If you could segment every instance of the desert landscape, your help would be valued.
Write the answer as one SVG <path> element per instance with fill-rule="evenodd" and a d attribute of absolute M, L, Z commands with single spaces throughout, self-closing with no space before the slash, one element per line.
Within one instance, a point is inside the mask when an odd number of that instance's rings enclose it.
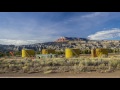
<path fill-rule="evenodd" d="M 120 78 L 120 17 L 119 12 L 1 12 L 0 15 L 0 72 L 0 78 L 56 78 Z"/>
<path fill-rule="evenodd" d="M 120 76 L 120 55 L 110 54 L 109 57 L 105 58 L 97 58 L 99 57 L 93 58 L 89 55 L 82 55 L 78 58 L 73 58 L 69 59 L 63 58 L 57 58 L 39 59 L 35 59 L 25 58 L 27 59 L 13 57 L 6 59 L 8 58 L 1 58 L 0 61 L 0 78 L 119 78 Z"/>

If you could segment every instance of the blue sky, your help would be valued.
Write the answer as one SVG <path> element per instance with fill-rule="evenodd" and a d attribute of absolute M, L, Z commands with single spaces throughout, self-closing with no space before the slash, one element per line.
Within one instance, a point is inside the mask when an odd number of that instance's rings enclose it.
<path fill-rule="evenodd" d="M 12 44 L 16 45 L 29 44 L 39 43 L 44 42 L 53 41 L 62 36 L 71 37 L 77 37 L 88 38 L 94 40 L 101 40 L 105 39 L 110 40 L 120 40 L 120 12 L 0 12 L 0 44 Z"/>

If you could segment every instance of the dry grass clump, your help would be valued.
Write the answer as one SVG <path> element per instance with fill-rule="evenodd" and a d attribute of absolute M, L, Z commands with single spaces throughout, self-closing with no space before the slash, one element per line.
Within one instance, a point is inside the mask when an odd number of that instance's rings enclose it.
<path fill-rule="evenodd" d="M 25 73 L 36 73 L 41 72 L 47 74 L 47 73 L 64 72 L 72 72 L 76 73 L 85 72 L 90 72 L 94 71 L 99 72 L 111 72 L 116 70 L 120 70 L 120 59 L 112 58 L 107 59 L 103 58 L 86 58 L 66 59 L 62 58 L 60 59 L 50 59 L 34 60 L 6 60 L 4 59 L 0 60 L 0 73 L 18 72 Z"/>

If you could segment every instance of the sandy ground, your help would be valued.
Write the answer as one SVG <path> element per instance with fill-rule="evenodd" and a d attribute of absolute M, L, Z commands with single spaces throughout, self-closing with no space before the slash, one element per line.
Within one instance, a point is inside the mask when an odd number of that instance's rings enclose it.
<path fill-rule="evenodd" d="M 104 73 L 90 72 L 82 72 L 78 74 L 70 73 L 69 72 L 63 73 L 53 73 L 47 74 L 39 73 L 35 73 L 29 74 L 25 73 L 21 74 L 23 73 L 19 74 L 21 73 L 12 73 L 0 74 L 0 78 L 120 78 L 120 71 L 114 71 L 116 72 L 108 73 Z"/>

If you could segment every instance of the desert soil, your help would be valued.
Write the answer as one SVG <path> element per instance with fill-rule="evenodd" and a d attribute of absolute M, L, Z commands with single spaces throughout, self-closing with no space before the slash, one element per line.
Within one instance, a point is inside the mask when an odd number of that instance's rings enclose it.
<path fill-rule="evenodd" d="M 66 72 L 67 73 L 51 73 L 47 74 L 41 73 L 34 73 L 30 74 L 24 73 L 8 73 L 0 74 L 0 78 L 120 78 L 120 71 L 114 71 L 116 72 L 109 73 L 105 73 L 91 72 L 82 72 L 78 74 Z"/>

